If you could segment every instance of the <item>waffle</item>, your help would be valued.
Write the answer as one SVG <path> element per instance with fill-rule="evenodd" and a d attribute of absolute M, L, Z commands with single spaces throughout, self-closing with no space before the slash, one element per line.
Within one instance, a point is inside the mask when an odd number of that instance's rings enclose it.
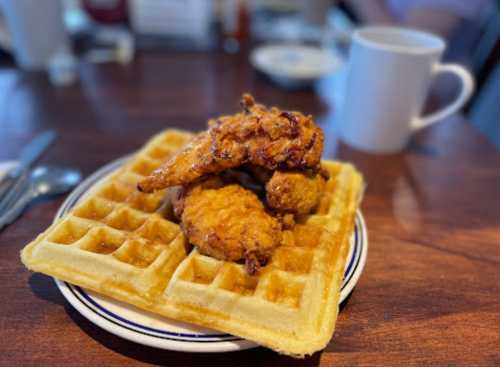
<path fill-rule="evenodd" d="M 284 232 L 284 245 L 277 249 L 268 264 L 255 276 L 248 275 L 241 264 L 226 262 L 202 255 L 195 249 L 191 251 L 178 224 L 173 222 L 168 189 L 150 194 L 140 193 L 135 188 L 138 181 L 153 170 L 191 138 L 191 134 L 175 130 L 167 130 L 154 137 L 126 164 L 98 185 L 66 215 L 55 223 L 21 251 L 22 261 L 28 268 L 95 291 L 146 310 L 172 318 L 227 332 L 258 343 L 285 354 L 296 356 L 303 356 L 323 348 L 332 336 L 338 311 L 340 288 L 362 184 L 362 178 L 351 165 L 323 160 L 323 165 L 331 175 L 320 203 L 314 214 L 298 218 L 294 228 Z"/>

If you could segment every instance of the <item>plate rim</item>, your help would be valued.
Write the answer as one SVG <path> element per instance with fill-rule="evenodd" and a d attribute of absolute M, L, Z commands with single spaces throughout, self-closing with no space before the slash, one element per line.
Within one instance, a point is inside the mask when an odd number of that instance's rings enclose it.
<path fill-rule="evenodd" d="M 81 292 L 94 302 L 99 304 L 89 296 L 82 287 L 75 286 L 69 283 L 53 278 L 57 286 L 65 298 L 79 313 L 97 326 L 113 334 L 128 340 L 144 345 L 162 349 L 187 352 L 227 352 L 248 349 L 258 347 L 257 343 L 228 334 L 221 334 L 210 336 L 204 336 L 192 334 L 192 340 L 184 340 L 147 334 L 123 325 L 104 316 L 95 310 L 95 306 L 90 306 L 76 295 L 75 292 Z M 68 195 L 59 208 L 54 218 L 54 222 L 64 215 L 83 197 L 91 192 L 103 180 L 124 164 L 133 154 L 128 154 L 106 164 L 94 172 L 85 179 Z M 343 302 L 349 295 L 357 283 L 365 266 L 368 248 L 368 238 L 365 220 L 359 208 L 356 213 L 356 226 L 358 230 L 353 233 L 355 244 L 359 233 L 359 243 L 351 257 L 350 263 L 347 267 L 354 265 L 354 267 L 348 276 L 348 281 L 342 285 L 339 303 Z M 119 318 L 124 318 L 108 310 L 102 305 L 97 306 Z M 130 320 L 125 320 L 130 323 L 137 324 Z M 209 341 L 199 341 L 204 339 Z M 228 339 L 230 337 L 236 339 Z"/>

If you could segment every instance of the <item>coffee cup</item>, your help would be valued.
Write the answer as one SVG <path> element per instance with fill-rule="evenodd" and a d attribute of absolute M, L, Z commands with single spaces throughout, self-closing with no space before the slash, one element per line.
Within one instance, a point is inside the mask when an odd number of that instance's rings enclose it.
<path fill-rule="evenodd" d="M 459 110 L 466 102 L 474 91 L 474 81 L 472 75 L 462 65 L 439 62 L 446 47 L 446 42 L 436 35 L 413 29 L 394 27 L 364 27 L 353 32 L 351 49 L 347 69 L 347 78 L 343 103 L 340 109 L 340 132 L 342 140 L 354 147 L 368 152 L 379 153 L 389 153 L 399 151 L 405 147 L 412 133 L 437 122 Z M 456 98 L 448 105 L 429 115 L 422 116 L 421 112 L 433 78 L 444 73 L 454 74 L 461 82 L 461 89 Z"/>

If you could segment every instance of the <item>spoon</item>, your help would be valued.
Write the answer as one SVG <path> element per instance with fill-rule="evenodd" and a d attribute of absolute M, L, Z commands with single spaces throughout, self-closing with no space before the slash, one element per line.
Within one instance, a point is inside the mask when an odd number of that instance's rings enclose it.
<path fill-rule="evenodd" d="M 0 217 L 0 229 L 6 225 L 12 223 L 22 212 L 31 201 L 40 196 L 61 194 L 68 191 L 79 183 L 81 179 L 81 175 L 79 171 L 73 169 L 50 166 L 41 166 L 34 169 L 29 176 L 29 182 L 27 190 L 23 193 L 12 207 Z"/>

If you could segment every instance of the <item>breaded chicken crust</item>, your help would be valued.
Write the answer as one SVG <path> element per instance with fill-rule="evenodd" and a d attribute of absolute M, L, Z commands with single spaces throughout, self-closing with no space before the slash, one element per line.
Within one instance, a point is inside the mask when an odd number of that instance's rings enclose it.
<path fill-rule="evenodd" d="M 308 214 L 317 206 L 323 192 L 326 181 L 324 177 L 320 174 L 315 174 L 293 171 L 275 171 L 272 176 L 266 184 L 266 201 L 270 208 L 279 213 Z"/>
<path fill-rule="evenodd" d="M 201 253 L 218 259 L 230 261 L 244 261 L 248 274 L 254 274 L 270 257 L 274 249 L 281 244 L 281 226 L 277 219 L 267 213 L 262 203 L 254 193 L 236 184 L 226 184 L 218 177 L 211 177 L 186 188 L 174 204 L 176 214 L 180 215 L 182 228 L 190 243 L 196 246 Z"/>
<path fill-rule="evenodd" d="M 251 164 L 271 170 L 280 169 L 318 169 L 323 148 L 324 138 L 323 132 L 313 121 L 312 116 L 306 116 L 299 112 L 293 112 L 283 111 L 275 107 L 269 109 L 262 105 L 256 103 L 251 95 L 245 94 L 242 98 L 241 104 L 243 108 L 243 112 L 210 120 L 208 124 L 209 128 L 206 132 L 200 133 L 191 143 L 144 179 L 138 185 L 139 191 L 150 192 L 172 186 L 189 184 L 205 175 L 218 173 L 226 169 L 240 166 L 244 164 Z"/>

